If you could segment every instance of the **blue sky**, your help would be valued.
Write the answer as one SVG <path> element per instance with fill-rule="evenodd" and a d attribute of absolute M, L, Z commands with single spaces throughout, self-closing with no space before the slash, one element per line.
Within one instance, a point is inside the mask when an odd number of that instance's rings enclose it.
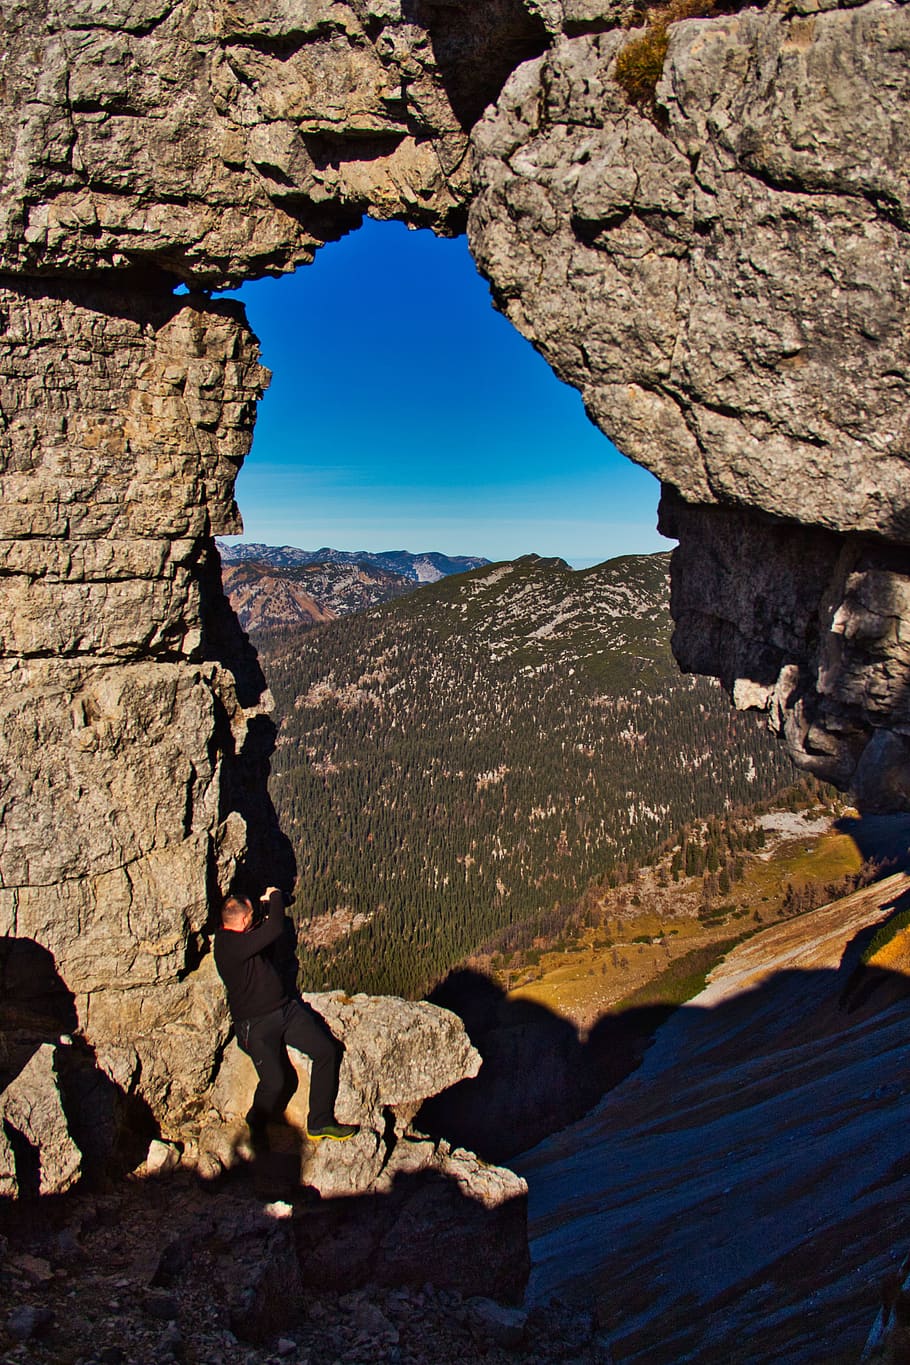
<path fill-rule="evenodd" d="M 245 540 L 313 549 L 441 551 L 503 559 L 530 552 L 561 556 L 578 566 L 620 554 L 668 548 L 655 529 L 658 483 L 651 475 L 624 459 L 585 416 L 579 394 L 558 381 L 540 356 L 491 305 L 488 288 L 471 261 L 465 238 L 439 240 L 428 231 L 409 232 L 402 224 L 366 222 L 361 229 L 319 251 L 314 263 L 288 276 L 256 282 L 238 290 L 274 378 L 259 409 L 253 448 L 237 480 Z"/>

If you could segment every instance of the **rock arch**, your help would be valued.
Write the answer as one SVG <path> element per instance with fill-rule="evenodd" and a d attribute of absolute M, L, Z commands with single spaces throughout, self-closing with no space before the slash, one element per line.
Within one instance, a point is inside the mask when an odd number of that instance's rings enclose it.
<path fill-rule="evenodd" d="M 860 790 L 872 805 L 908 802 L 908 419 L 907 8 L 885 0 L 829 9 L 828 0 L 797 0 L 673 25 L 653 107 L 632 105 L 616 78 L 616 59 L 638 18 L 623 0 L 234 0 L 11 0 L 0 18 L 5 63 L 0 98 L 0 469 L 4 550 L 0 932 L 46 945 L 121 1085 L 138 1087 L 168 1131 L 190 1120 L 214 1070 L 226 1022 L 204 943 L 207 896 L 238 867 L 286 857 L 265 794 L 270 738 L 266 686 L 224 606 L 212 537 L 238 528 L 232 488 L 266 377 L 239 307 L 209 298 L 210 289 L 293 268 L 369 213 L 468 235 L 501 308 L 584 398 L 594 420 L 664 481 L 663 522 L 681 538 L 674 568 L 675 647 L 684 666 L 721 675 L 739 703 L 765 706 L 802 764 Z"/>

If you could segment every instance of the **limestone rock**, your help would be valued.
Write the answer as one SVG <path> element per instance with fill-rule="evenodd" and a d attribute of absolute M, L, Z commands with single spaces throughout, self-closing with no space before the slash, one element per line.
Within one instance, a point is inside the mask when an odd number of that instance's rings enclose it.
<path fill-rule="evenodd" d="M 294 864 L 266 792 L 273 733 L 267 685 L 222 593 L 214 535 L 241 529 L 232 491 L 267 377 L 238 304 L 171 292 L 177 279 L 201 290 L 295 267 L 371 213 L 451 233 L 469 222 L 471 246 L 502 309 L 584 399 L 594 420 L 666 483 L 665 525 L 682 536 L 674 569 L 677 653 L 686 666 L 721 675 L 743 703 L 764 705 L 799 762 L 881 806 L 908 803 L 907 383 L 909 9 L 883 0 L 854 5 L 812 0 L 673 24 L 653 112 L 631 105 L 615 74 L 618 55 L 636 36 L 628 0 L 491 0 L 481 6 L 430 0 L 134 0 L 10 0 L 0 12 L 4 64 L 0 106 L 0 526 L 4 566 L 0 619 L 0 932 L 49 952 L 88 1046 L 118 1050 L 127 1093 L 173 1139 L 203 1112 L 228 1025 L 208 949 L 209 896 L 237 873 L 291 884 Z M 404 1132 L 410 1100 L 363 1093 L 362 1103 L 387 1108 L 393 1132 Z"/>
<path fill-rule="evenodd" d="M 222 284 L 311 260 L 317 247 L 357 223 L 365 209 L 445 222 L 461 212 L 467 188 L 465 168 L 466 137 L 446 91 L 448 72 L 458 69 L 462 96 L 480 111 L 472 88 L 483 71 L 443 41 L 440 60 L 426 31 L 403 17 L 400 6 L 318 2 L 265 5 L 259 0 L 180 0 L 175 4 L 139 3 L 110 8 L 75 4 L 52 20 L 41 0 L 21 0 L 4 8 L 0 29 L 7 65 L 0 152 L 4 199 L 0 222 L 0 264 L 15 271 L 109 270 L 150 262 L 203 284 Z M 499 4 L 510 20 L 546 37 L 544 28 L 508 2 Z M 508 73 L 489 27 L 480 26 L 501 69 L 493 97 Z"/>
<path fill-rule="evenodd" d="M 673 556 L 671 608 L 676 624 L 672 647 L 684 668 L 718 674 L 738 705 L 766 710 L 773 727 L 785 736 L 791 755 L 799 766 L 842 787 L 851 787 L 866 809 L 900 809 L 910 802 L 910 663 L 907 638 L 910 609 L 910 563 L 903 552 L 869 539 L 755 518 L 741 510 L 690 507 L 665 492 L 661 507 L 661 525 L 681 540 Z M 741 572 L 744 556 L 755 566 L 748 578 Z"/>
<path fill-rule="evenodd" d="M 750 9 L 723 18 L 676 23 L 656 96 L 660 118 L 634 108 L 616 79 L 616 59 L 630 35 L 620 31 L 558 40 L 546 56 L 521 66 L 473 132 L 476 191 L 468 219 L 471 246 L 503 309 L 563 378 L 581 391 L 590 414 L 623 450 L 695 503 L 734 502 L 792 521 L 907 540 L 905 391 L 896 378 L 904 363 L 910 156 L 899 134 L 910 80 L 903 54 L 910 30 L 907 7 L 875 3 L 806 19 Z"/>
<path fill-rule="evenodd" d="M 166 1174 L 176 1169 L 180 1161 L 180 1152 L 176 1144 L 154 1139 L 150 1144 L 144 1165 L 146 1174 L 153 1176 Z"/>
<path fill-rule="evenodd" d="M 439 1093 L 462 1079 L 476 1075 L 482 1061 L 466 1035 L 462 1021 L 451 1012 L 424 1002 L 408 1002 L 392 997 L 347 996 L 340 992 L 302 996 L 323 1016 L 334 1033 L 344 1039 L 345 1053 L 338 1098 L 338 1117 L 345 1121 L 365 1123 L 381 1130 L 385 1125 L 385 1111 L 393 1113 L 395 1132 L 404 1132 L 425 1097 Z"/>
<path fill-rule="evenodd" d="M 519 1162 L 532 1187 L 531 1241 L 533 1264 L 527 1303 L 585 1302 L 596 1312 L 602 1342 L 616 1360 L 811 1361 L 831 1348 L 858 1361 L 885 1277 L 898 1322 L 904 1315 L 895 1275 L 906 1236 L 902 1201 L 893 1198 L 894 1164 L 905 1152 L 906 1102 L 903 1066 L 910 1009 L 907 976 L 881 969 L 854 995 L 855 970 L 874 927 L 887 921 L 910 887 L 907 875 L 896 875 L 842 900 L 762 930 L 735 948 L 711 974 L 706 990 L 675 1012 L 659 1031 L 639 1070 L 620 1084 L 574 1129 L 553 1136 Z"/>
<path fill-rule="evenodd" d="M 62 1194 L 80 1178 L 82 1162 L 81 1153 L 71 1136 L 58 1085 L 55 1063 L 55 1047 L 46 1044 L 39 1047 L 24 1067 L 0 1094 L 0 1131 L 6 1128 L 31 1150 L 38 1167 L 37 1194 Z M 0 1146 L 0 1188 L 11 1194 L 16 1174 L 15 1166 L 10 1170 L 11 1145 L 15 1150 L 15 1137 Z M 27 1193 L 18 1181 L 15 1188 L 20 1195 Z"/>
<path fill-rule="evenodd" d="M 79 287 L 67 293 L 22 281 L 2 289 L 0 477 L 6 579 L 0 618 L 3 818 L 0 831 L 7 936 L 49 952 L 61 987 L 77 998 L 78 1022 L 93 1045 L 135 1049 L 139 1096 L 168 1124 L 198 1105 L 226 1031 L 222 993 L 208 962 L 199 973 L 191 969 L 202 954 L 212 868 L 226 886 L 239 860 L 251 858 L 246 811 L 266 812 L 261 848 L 276 847 L 266 792 L 270 694 L 222 596 L 211 533 L 237 527 L 232 480 L 250 441 L 253 406 L 267 378 L 235 306 L 174 300 L 123 308 L 123 295 Z"/>
<path fill-rule="evenodd" d="M 299 1138 L 300 1178 L 325 1196 L 358 1194 L 373 1189 L 389 1165 L 397 1143 L 426 1098 L 478 1073 L 481 1059 L 469 1041 L 460 1018 L 426 1002 L 409 1002 L 392 997 L 349 996 L 335 992 L 308 994 L 303 998 L 320 1014 L 345 1047 L 335 1113 L 340 1121 L 358 1124 L 362 1132 L 346 1143 L 309 1143 L 306 1138 L 309 1069 L 308 1058 L 292 1049 L 290 1053 L 299 1084 L 287 1109 L 287 1120 Z M 223 1166 L 231 1166 L 245 1147 L 242 1120 L 249 1108 L 257 1078 L 252 1063 L 233 1040 L 226 1050 L 212 1094 L 212 1105 L 221 1122 L 206 1127 L 199 1148 Z M 422 1165 L 435 1163 L 435 1153 L 431 1143 Z"/>
<path fill-rule="evenodd" d="M 660 476 L 675 509 L 662 524 L 683 541 L 674 563 L 675 651 L 685 667 L 719 675 L 744 698 L 752 684 L 773 685 L 772 659 L 798 669 L 799 689 L 775 707 L 775 724 L 799 764 L 855 790 L 871 807 L 906 805 L 906 744 L 907 516 L 906 334 L 909 159 L 898 132 L 908 91 L 906 7 L 874 3 L 812 16 L 758 10 L 673 24 L 654 112 L 633 106 L 616 78 L 618 54 L 639 36 L 615 28 L 608 6 L 566 7 L 567 36 L 518 69 L 473 132 L 475 194 L 469 214 L 470 243 L 502 309 L 564 379 L 582 392 L 588 412 L 624 452 Z M 821 585 L 813 549 L 824 541 L 827 584 Z M 859 531 L 898 543 L 900 551 L 854 539 Z M 730 507 L 726 522 L 700 509 Z M 736 548 L 724 525 L 742 532 Z"/>
<path fill-rule="evenodd" d="M 910 1350 L 910 1328 L 907 1321 L 907 1297 L 910 1292 L 910 1258 L 905 1258 L 898 1271 L 883 1293 L 883 1302 L 871 1329 L 860 1358 L 860 1365 L 893 1365 L 905 1358 Z"/>
<path fill-rule="evenodd" d="M 19 1190 L 16 1172 L 15 1153 L 1 1124 L 0 1127 L 0 1199 L 17 1197 Z"/>
<path fill-rule="evenodd" d="M 283 1172 L 291 1192 L 301 1183 L 322 1196 L 322 1202 L 304 1207 L 294 1228 L 303 1284 L 345 1290 L 367 1283 L 395 1286 L 432 1284 L 470 1294 L 484 1292 L 511 1299 L 520 1296 L 529 1268 L 527 1249 L 527 1185 L 511 1172 L 480 1161 L 475 1155 L 409 1131 L 410 1120 L 428 1096 L 476 1074 L 481 1062 L 456 1014 L 426 1003 L 335 992 L 305 996 L 345 1044 L 336 1112 L 340 1120 L 360 1124 L 361 1132 L 345 1143 L 309 1143 L 306 1138 L 308 1059 L 291 1050 L 299 1087 L 287 1110 L 288 1129 L 269 1128 L 271 1151 L 262 1156 L 251 1145 L 241 1118 L 249 1108 L 257 1078 L 251 1063 L 233 1041 L 226 1051 L 212 1097 L 220 1121 L 205 1128 L 199 1142 L 199 1171 L 208 1177 L 243 1160 L 257 1160 L 269 1180 Z M 243 1335 L 258 1330 L 246 1323 Z"/>

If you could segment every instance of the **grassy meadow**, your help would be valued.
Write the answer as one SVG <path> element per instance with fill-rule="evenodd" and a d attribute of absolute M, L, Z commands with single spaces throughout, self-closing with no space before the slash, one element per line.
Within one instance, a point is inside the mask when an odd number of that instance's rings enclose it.
<path fill-rule="evenodd" d="M 745 858 L 742 878 L 722 900 L 704 901 L 701 877 L 669 881 L 666 862 L 641 870 L 631 884 L 606 891 L 598 899 L 594 917 L 598 922 L 584 929 L 575 939 L 530 953 L 532 961 L 496 967 L 493 972 L 512 998 L 528 998 L 567 1018 L 584 1032 L 606 1011 L 630 1005 L 681 1003 L 701 990 L 708 972 L 736 942 L 765 926 L 798 913 L 800 892 L 841 881 L 860 872 L 864 860 L 854 838 L 833 828 L 819 810 L 782 818 L 776 831 L 772 819 L 766 848 Z"/>

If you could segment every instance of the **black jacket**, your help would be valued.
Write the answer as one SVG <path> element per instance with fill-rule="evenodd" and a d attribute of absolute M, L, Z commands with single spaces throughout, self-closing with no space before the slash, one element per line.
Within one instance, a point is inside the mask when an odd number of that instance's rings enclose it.
<path fill-rule="evenodd" d="M 229 1010 L 235 1021 L 257 1018 L 283 1006 L 288 1000 L 287 992 L 273 960 L 271 950 L 284 933 L 284 900 L 279 890 L 271 894 L 265 918 L 246 932 L 238 932 L 220 927 L 214 933 L 214 954 L 216 966 L 225 986 Z"/>

